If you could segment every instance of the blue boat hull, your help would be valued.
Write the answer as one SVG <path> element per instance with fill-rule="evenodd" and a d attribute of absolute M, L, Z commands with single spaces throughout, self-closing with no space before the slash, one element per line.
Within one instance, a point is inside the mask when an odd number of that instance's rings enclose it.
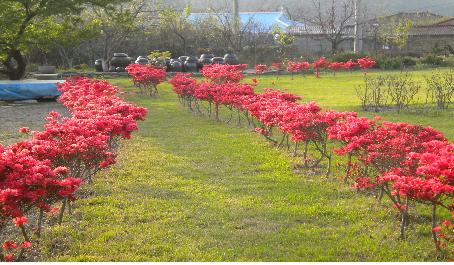
<path fill-rule="evenodd" d="M 28 100 L 32 99 L 55 98 L 59 97 L 61 94 L 57 88 L 58 83 L 65 82 L 62 80 L 21 80 L 19 81 L 0 81 L 0 100 L 5 101 Z"/>

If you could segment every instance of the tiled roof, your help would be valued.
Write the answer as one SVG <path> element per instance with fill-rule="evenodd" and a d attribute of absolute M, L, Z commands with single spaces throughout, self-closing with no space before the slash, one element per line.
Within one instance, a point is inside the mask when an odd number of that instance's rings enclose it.
<path fill-rule="evenodd" d="M 426 35 L 430 36 L 441 35 L 454 35 L 454 25 L 433 25 L 431 26 L 416 26 L 411 28 L 409 35 L 414 36 L 419 36 Z"/>

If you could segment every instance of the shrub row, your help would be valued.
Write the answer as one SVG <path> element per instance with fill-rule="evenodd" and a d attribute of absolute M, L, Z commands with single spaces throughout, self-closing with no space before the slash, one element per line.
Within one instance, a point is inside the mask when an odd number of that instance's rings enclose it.
<path fill-rule="evenodd" d="M 364 76 L 364 84 L 356 88 L 357 95 L 361 102 L 363 110 L 369 111 L 371 110 L 377 112 L 389 109 L 394 108 L 398 111 L 408 107 L 412 103 L 418 103 L 416 97 L 421 90 L 421 85 L 408 73 L 402 73 L 398 75 L 382 75 L 375 77 Z M 434 102 L 437 108 L 442 110 L 448 108 L 452 101 L 454 94 L 454 72 L 439 72 L 425 77 L 426 85 L 425 93 L 426 97 L 424 104 L 430 104 Z"/>
<path fill-rule="evenodd" d="M 273 89 L 264 89 L 263 93 L 255 93 L 253 88 L 258 82 L 254 79 L 252 84 L 239 83 L 243 76 L 241 71 L 246 66 L 210 66 L 203 69 L 204 81 L 198 82 L 189 75 L 179 74 L 169 81 L 182 103 L 192 110 L 201 113 L 205 112 L 220 121 L 220 107 L 230 110 L 230 121 L 236 112 L 238 116 L 238 123 L 241 123 L 241 115 L 245 117 L 249 125 L 274 145 L 281 147 L 293 148 L 293 152 L 302 156 L 302 165 L 307 168 L 316 168 L 323 160 L 327 161 L 327 173 L 331 173 L 331 161 L 334 153 L 347 157 L 344 180 L 351 181 L 355 189 L 373 191 L 380 202 L 385 195 L 400 214 L 400 238 L 405 240 L 410 214 L 416 204 L 429 206 L 432 212 L 431 222 L 429 226 L 436 249 L 447 259 L 452 253 L 453 226 L 449 220 L 445 220 L 439 226 L 437 218 L 442 209 L 453 212 L 454 174 L 454 146 L 440 133 L 431 128 L 403 123 L 382 122 L 379 118 L 372 120 L 358 116 L 353 112 L 324 111 L 314 102 L 303 104 L 298 103 L 299 96 Z"/>
<path fill-rule="evenodd" d="M 76 199 L 76 192 L 82 184 L 90 183 L 93 177 L 99 170 L 115 163 L 116 153 L 120 138 L 129 139 L 132 132 L 138 129 L 136 121 L 144 119 L 147 114 L 147 110 L 126 102 L 116 95 L 119 90 L 107 82 L 80 78 L 74 78 L 67 81 L 58 87 L 62 94 L 60 101 L 70 110 L 71 116 L 63 118 L 57 112 L 51 112 L 48 117 L 43 131 L 34 131 L 30 132 L 28 128 L 20 128 L 20 132 L 30 134 L 30 140 L 21 141 L 5 147 L 0 146 L 0 233 L 9 239 L 3 242 L 0 254 L 0 259 L 4 261 L 22 260 L 25 249 L 29 248 L 34 238 L 39 237 L 47 213 L 58 215 L 58 223 L 61 223 L 65 210 L 71 211 L 71 202 Z M 13 223 L 18 228 L 24 240 L 20 244 L 14 240 L 16 232 L 12 227 Z M 35 235 L 30 234 L 31 229 L 35 231 Z M 61 207 L 56 207 L 56 203 L 61 203 Z"/>
<path fill-rule="evenodd" d="M 387 70 L 394 70 L 411 67 L 421 68 L 425 66 L 429 67 L 452 66 L 452 64 L 448 57 L 444 57 L 433 54 L 428 54 L 422 57 L 391 55 L 378 55 L 374 56 L 376 63 L 375 67 L 380 69 Z M 350 60 L 354 61 L 365 56 L 364 54 L 348 52 L 342 52 L 335 55 L 330 58 L 333 61 L 342 62 L 346 62 Z"/>
<path fill-rule="evenodd" d="M 292 74 L 292 80 L 294 74 L 300 73 L 307 69 L 312 68 L 315 76 L 320 78 L 320 73 L 323 69 L 327 69 L 332 70 L 334 74 L 338 71 L 343 70 L 348 70 L 350 71 L 356 68 L 360 69 L 365 70 L 369 69 L 375 66 L 376 62 L 372 58 L 368 57 L 363 57 L 356 60 L 355 61 L 351 60 L 345 62 L 333 61 L 329 61 L 324 57 L 322 57 L 312 63 L 305 61 L 301 61 L 299 62 L 290 60 L 285 64 L 282 62 L 274 62 L 270 67 L 266 65 L 260 64 L 255 66 L 256 74 L 260 75 L 269 70 L 274 70 L 278 73 L 286 69 L 286 70 Z"/>

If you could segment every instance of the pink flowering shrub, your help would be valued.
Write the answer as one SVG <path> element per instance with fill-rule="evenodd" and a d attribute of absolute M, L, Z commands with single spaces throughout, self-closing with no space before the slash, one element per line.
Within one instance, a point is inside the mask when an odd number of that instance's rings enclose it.
<path fill-rule="evenodd" d="M 70 207 L 70 202 L 76 199 L 76 192 L 81 184 L 91 182 L 93 176 L 101 169 L 115 163 L 116 149 L 119 139 L 129 139 L 132 132 L 138 130 L 137 121 L 145 118 L 147 110 L 126 102 L 116 95 L 119 90 L 105 81 L 98 81 L 82 78 L 73 78 L 60 85 L 59 89 L 62 93 L 60 100 L 70 111 L 71 117 L 61 118 L 59 114 L 54 112 L 50 113 L 43 131 L 37 131 L 31 132 L 31 139 L 15 143 L 7 147 L 0 146 L 0 229 L 2 230 L 13 223 L 19 230 L 23 237 L 23 242 L 19 244 L 9 239 L 3 243 L 0 258 L 5 261 L 21 260 L 26 249 L 30 248 L 32 244 L 28 231 L 29 219 L 25 216 L 34 212 L 38 212 L 37 236 L 40 231 L 45 212 L 60 212 L 58 217 L 61 224 L 66 205 Z M 29 128 L 20 128 L 20 133 L 30 133 Z M 60 209 L 54 207 L 57 202 L 63 203 Z"/>
<path fill-rule="evenodd" d="M 319 78 L 320 74 L 320 71 L 328 66 L 328 62 L 325 57 L 321 57 L 319 60 L 314 62 L 313 65 L 314 73 L 316 78 Z"/>
<path fill-rule="evenodd" d="M 268 66 L 267 65 L 259 64 L 257 65 L 255 65 L 255 70 L 257 75 L 261 75 L 262 74 L 267 70 L 268 70 Z"/>
<path fill-rule="evenodd" d="M 311 65 L 307 62 L 297 62 L 289 61 L 287 65 L 287 71 L 291 73 L 292 75 L 292 80 L 293 78 L 293 74 L 299 73 L 306 69 L 308 69 L 310 66 Z"/>
<path fill-rule="evenodd" d="M 361 69 L 366 70 L 374 67 L 376 64 L 375 60 L 371 58 L 366 56 L 366 57 L 358 59 L 357 62 L 357 63 Z"/>
<path fill-rule="evenodd" d="M 327 161 L 328 174 L 330 173 L 331 161 L 333 154 L 347 157 L 344 180 L 351 182 L 354 189 L 372 191 L 379 200 L 386 196 L 400 215 L 400 236 L 403 240 L 410 220 L 410 208 L 417 204 L 430 206 L 432 211 L 432 235 L 437 251 L 452 253 L 453 226 L 445 220 L 439 227 L 437 217 L 441 210 L 454 212 L 454 145 L 448 142 L 443 134 L 429 127 L 404 123 L 382 122 L 379 117 L 372 120 L 358 116 L 353 112 L 324 111 L 315 102 L 299 103 L 300 97 L 290 93 L 272 89 L 266 89 L 261 93 L 255 93 L 251 85 L 239 83 L 238 73 L 225 74 L 226 70 L 217 69 L 222 75 L 214 75 L 207 73 L 206 80 L 198 83 L 194 79 L 188 80 L 180 76 L 171 82 L 176 93 L 180 96 L 185 93 L 201 102 L 208 102 L 218 108 L 223 107 L 243 113 L 252 129 L 274 145 L 280 147 L 287 145 L 288 150 L 293 142 L 293 154 L 298 156 L 299 146 L 303 146 L 302 156 L 305 168 L 315 168 L 323 161 Z M 322 58 L 314 64 L 315 71 L 324 67 L 335 69 L 350 69 L 357 65 L 354 61 L 327 65 L 326 59 Z M 371 58 L 358 59 L 358 64 L 364 70 L 375 65 Z M 288 66 L 296 71 L 301 68 L 291 61 Z M 313 151 L 310 158 L 308 149 Z"/>
<path fill-rule="evenodd" d="M 342 70 L 340 69 L 345 69 L 344 63 L 340 62 L 333 62 L 328 64 L 328 68 L 333 71 L 335 77 L 337 71 Z"/>
<path fill-rule="evenodd" d="M 357 62 L 353 62 L 350 58 L 350 60 L 344 63 L 343 64 L 343 68 L 347 70 L 351 70 L 357 65 L 359 64 Z"/>
<path fill-rule="evenodd" d="M 166 76 L 167 74 L 165 70 L 151 65 L 130 64 L 126 69 L 128 73 L 133 79 L 134 84 L 143 92 L 143 90 L 148 91 L 151 96 L 158 93 L 157 86 L 166 80 Z"/>
<path fill-rule="evenodd" d="M 236 65 L 227 65 L 215 64 L 213 65 L 208 65 L 203 68 L 201 72 L 204 77 L 206 78 L 209 83 L 221 84 L 226 83 L 233 83 L 241 81 L 244 77 L 243 71 L 248 66 L 244 64 Z"/>

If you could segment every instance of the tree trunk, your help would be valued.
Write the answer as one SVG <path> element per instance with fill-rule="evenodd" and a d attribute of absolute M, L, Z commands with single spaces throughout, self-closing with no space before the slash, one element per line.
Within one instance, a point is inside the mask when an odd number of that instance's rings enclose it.
<path fill-rule="evenodd" d="M 10 80 L 19 80 L 23 78 L 25 74 L 26 66 L 26 62 L 20 50 L 15 49 L 10 51 L 8 58 L 3 62 L 4 67 L 5 65 L 6 70 L 1 73 L 3 73 L 7 75 Z"/>
<path fill-rule="evenodd" d="M 109 67 L 109 63 L 107 59 L 102 59 L 102 64 L 103 72 L 108 72 L 110 70 Z"/>
<path fill-rule="evenodd" d="M 336 53 L 338 44 L 337 40 L 332 40 L 332 54 L 334 55 Z"/>

